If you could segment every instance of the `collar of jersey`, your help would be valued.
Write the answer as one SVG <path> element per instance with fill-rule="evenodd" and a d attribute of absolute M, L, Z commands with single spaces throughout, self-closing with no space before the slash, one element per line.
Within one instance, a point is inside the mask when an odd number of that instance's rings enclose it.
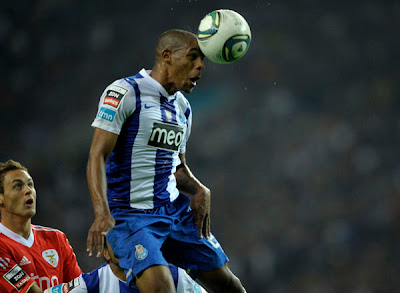
<path fill-rule="evenodd" d="M 26 239 L 18 234 L 14 232 L 6 227 L 1 223 L 0 224 L 0 233 L 2 233 L 8 237 L 21 244 L 25 246 L 30 247 L 33 245 L 34 241 L 34 235 L 31 227 L 30 235 L 28 239 Z"/>
<path fill-rule="evenodd" d="M 161 96 L 165 97 L 169 100 L 168 101 L 174 100 L 172 99 L 176 98 L 174 93 L 174 95 L 169 95 L 168 93 L 162 85 L 157 81 L 150 76 L 151 70 L 147 70 L 143 68 L 139 73 L 145 78 L 146 78 L 151 85 L 155 88 L 155 90 L 159 92 Z"/>

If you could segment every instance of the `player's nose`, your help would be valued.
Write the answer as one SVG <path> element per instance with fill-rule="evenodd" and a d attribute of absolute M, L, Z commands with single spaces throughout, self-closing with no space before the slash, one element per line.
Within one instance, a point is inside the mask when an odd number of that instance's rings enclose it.
<path fill-rule="evenodd" d="M 27 195 L 31 195 L 33 192 L 34 188 L 32 185 L 32 187 L 28 185 L 25 185 L 24 189 L 24 193 Z"/>
<path fill-rule="evenodd" d="M 204 68 L 204 62 L 205 61 L 201 60 L 197 63 L 196 69 L 200 71 L 202 71 Z"/>
<path fill-rule="evenodd" d="M 200 58 L 199 59 L 196 64 L 196 69 L 199 69 L 197 70 L 202 71 L 204 68 L 204 60 Z"/>

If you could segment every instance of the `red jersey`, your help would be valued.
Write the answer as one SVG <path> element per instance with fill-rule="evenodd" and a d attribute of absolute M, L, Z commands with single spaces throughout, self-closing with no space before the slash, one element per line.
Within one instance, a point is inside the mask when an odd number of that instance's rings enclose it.
<path fill-rule="evenodd" d="M 43 290 L 59 284 L 68 282 L 77 277 L 81 274 L 81 270 L 78 265 L 75 254 L 64 233 L 55 229 L 34 225 L 32 225 L 30 236 L 26 239 L 10 230 L 0 223 L 0 292 L 27 292 L 34 282 Z"/>

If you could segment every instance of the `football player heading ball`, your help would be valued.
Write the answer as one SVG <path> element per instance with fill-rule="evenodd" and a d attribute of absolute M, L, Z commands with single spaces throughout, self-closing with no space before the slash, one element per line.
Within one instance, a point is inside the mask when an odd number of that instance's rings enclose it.
<path fill-rule="evenodd" d="M 180 91 L 190 93 L 195 87 L 204 67 L 204 56 L 200 49 L 196 35 L 186 31 L 173 29 L 161 34 L 156 47 L 155 61 L 152 70 L 143 69 L 135 75 L 119 79 L 106 88 L 100 99 L 97 115 L 92 125 L 95 129 L 89 155 L 87 170 L 87 178 L 95 215 L 95 219 L 88 233 L 87 249 L 91 256 L 95 248 L 100 256 L 103 249 L 103 236 L 105 235 L 112 249 L 119 260 L 119 265 L 126 273 L 128 286 L 136 285 L 141 292 L 176 292 L 168 262 L 190 271 L 191 275 L 209 292 L 245 292 L 240 280 L 231 272 L 227 264 L 228 259 L 217 240 L 210 231 L 210 190 L 193 175 L 185 160 L 186 144 L 190 135 L 192 120 L 192 110 L 188 101 Z"/>

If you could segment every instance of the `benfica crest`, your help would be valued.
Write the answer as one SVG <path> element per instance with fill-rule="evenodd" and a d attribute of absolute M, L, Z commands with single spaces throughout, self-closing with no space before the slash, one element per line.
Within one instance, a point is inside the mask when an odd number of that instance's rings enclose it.
<path fill-rule="evenodd" d="M 51 265 L 54 267 L 57 267 L 59 259 L 59 257 L 57 251 L 54 249 L 49 249 L 42 252 L 42 254 L 43 258 Z"/>

